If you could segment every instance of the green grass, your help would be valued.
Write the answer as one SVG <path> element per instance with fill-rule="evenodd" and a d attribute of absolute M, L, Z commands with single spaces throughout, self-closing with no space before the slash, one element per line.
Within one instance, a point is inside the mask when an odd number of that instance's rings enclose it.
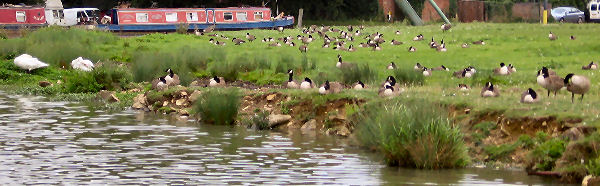
<path fill-rule="evenodd" d="M 225 89 L 211 89 L 207 91 L 203 92 L 199 99 L 193 104 L 193 109 L 196 114 L 200 116 L 201 120 L 208 123 L 212 123 L 220 125 L 229 125 L 234 124 L 238 113 L 238 109 L 240 105 L 240 100 L 241 96 L 239 91 L 235 88 L 229 88 Z"/>

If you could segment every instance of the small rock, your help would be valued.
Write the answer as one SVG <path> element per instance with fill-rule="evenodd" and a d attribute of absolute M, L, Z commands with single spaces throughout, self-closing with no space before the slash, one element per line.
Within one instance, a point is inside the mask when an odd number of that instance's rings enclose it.
<path fill-rule="evenodd" d="M 59 80 L 58 79 L 57 84 L 62 84 L 62 82 L 63 81 Z"/>
<path fill-rule="evenodd" d="M 175 101 L 175 104 L 178 106 L 182 106 L 183 104 L 183 106 L 187 105 L 187 100 L 185 99 L 179 99 Z"/>
<path fill-rule="evenodd" d="M 193 81 L 192 81 L 189 86 L 190 87 L 200 87 L 201 85 L 201 83 L 197 80 Z"/>
<path fill-rule="evenodd" d="M 40 87 L 45 87 L 52 86 L 52 83 L 51 83 L 47 81 L 40 81 L 39 84 Z"/>
<path fill-rule="evenodd" d="M 267 101 L 273 101 L 277 95 L 278 94 L 272 94 L 267 96 Z"/>
<path fill-rule="evenodd" d="M 592 175 L 589 175 L 585 177 L 584 178 L 582 182 L 582 186 L 595 186 L 600 185 L 600 177 L 596 177 Z"/>
<path fill-rule="evenodd" d="M 279 125 L 289 122 L 291 120 L 291 116 L 289 115 L 283 115 L 275 114 L 273 115 L 269 115 L 268 118 L 269 122 L 269 126 L 270 128 L 274 128 Z"/>
<path fill-rule="evenodd" d="M 184 109 L 180 109 L 179 111 L 178 109 L 178 113 L 182 116 L 189 116 L 189 112 L 188 111 Z"/>
<path fill-rule="evenodd" d="M 350 135 L 351 133 L 349 129 L 347 127 L 343 126 L 341 127 L 339 128 L 341 129 L 338 129 L 336 134 L 340 136 L 342 136 L 346 137 Z"/>
<path fill-rule="evenodd" d="M 180 93 L 181 98 L 182 97 L 188 96 L 187 92 L 183 91 Z"/>
<path fill-rule="evenodd" d="M 137 109 L 142 109 L 146 107 L 147 103 L 147 102 L 146 98 L 144 94 L 140 94 L 135 97 L 134 96 L 132 108 Z"/>
<path fill-rule="evenodd" d="M 196 101 L 199 97 L 201 95 L 201 91 L 197 90 L 195 90 L 189 97 L 189 101 L 193 103 L 193 102 L 197 102 Z"/>
<path fill-rule="evenodd" d="M 170 103 L 168 101 L 164 101 L 162 106 L 164 107 L 168 105 Z"/>
<path fill-rule="evenodd" d="M 110 102 L 118 102 L 120 101 L 116 96 L 114 92 L 112 91 L 100 90 L 102 91 L 98 92 L 97 97 L 103 100 Z"/>
<path fill-rule="evenodd" d="M 317 121 L 315 119 L 311 119 L 302 126 L 301 129 L 301 130 L 305 131 L 304 130 L 310 131 L 311 130 L 315 130 L 317 126 Z"/>

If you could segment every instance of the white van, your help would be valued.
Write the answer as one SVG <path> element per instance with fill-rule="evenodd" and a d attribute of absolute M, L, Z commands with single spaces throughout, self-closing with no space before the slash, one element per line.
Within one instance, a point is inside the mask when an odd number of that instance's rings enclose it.
<path fill-rule="evenodd" d="M 589 2 L 587 8 L 589 12 L 590 23 L 591 22 L 600 22 L 600 0 L 593 0 Z"/>
<path fill-rule="evenodd" d="M 99 19 L 99 9 L 95 8 L 73 8 L 69 9 L 52 9 L 54 10 L 47 9 L 45 12 L 48 25 L 68 26 L 81 25 L 86 25 L 97 24 Z"/>

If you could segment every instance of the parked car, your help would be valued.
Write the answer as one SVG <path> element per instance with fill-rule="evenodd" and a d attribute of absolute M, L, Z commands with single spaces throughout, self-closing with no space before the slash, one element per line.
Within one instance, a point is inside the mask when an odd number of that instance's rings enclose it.
<path fill-rule="evenodd" d="M 593 0 L 589 2 L 587 7 L 589 12 L 589 20 L 592 22 L 600 22 L 600 1 L 598 0 Z"/>
<path fill-rule="evenodd" d="M 585 20 L 585 13 L 574 7 L 558 7 L 551 10 L 551 16 L 557 21 L 562 22 L 583 23 Z"/>

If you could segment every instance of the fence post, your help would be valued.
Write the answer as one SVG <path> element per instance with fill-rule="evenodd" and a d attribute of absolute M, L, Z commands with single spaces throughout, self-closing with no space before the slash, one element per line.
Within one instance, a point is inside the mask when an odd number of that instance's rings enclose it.
<path fill-rule="evenodd" d="M 299 8 L 298 23 L 297 28 L 302 28 L 303 11 L 302 7 L 300 10 Z"/>

